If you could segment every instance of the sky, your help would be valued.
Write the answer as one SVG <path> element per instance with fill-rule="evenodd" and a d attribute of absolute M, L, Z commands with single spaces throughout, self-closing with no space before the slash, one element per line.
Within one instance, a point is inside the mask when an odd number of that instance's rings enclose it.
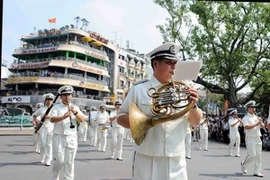
<path fill-rule="evenodd" d="M 3 15 L 3 26 L 2 59 L 6 61 L 8 65 L 13 62 L 12 54 L 16 48 L 20 47 L 22 43 L 19 39 L 24 35 L 28 35 L 39 30 L 55 28 L 59 29 L 60 27 L 72 24 L 76 25 L 74 18 L 78 16 L 87 19 L 89 22 L 87 29 L 98 33 L 107 39 L 114 41 L 122 47 L 126 48 L 126 41 L 130 41 L 130 47 L 141 53 L 147 53 L 156 47 L 162 44 L 163 40 L 159 31 L 156 27 L 156 25 L 164 24 L 168 14 L 165 9 L 157 5 L 151 0 L 22 0 L 4 0 Z M 56 18 L 56 23 L 51 25 L 48 21 L 51 18 Z"/>

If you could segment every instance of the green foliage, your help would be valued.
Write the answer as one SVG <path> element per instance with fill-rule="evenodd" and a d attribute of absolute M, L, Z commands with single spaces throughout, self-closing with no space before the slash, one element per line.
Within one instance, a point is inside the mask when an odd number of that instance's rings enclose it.
<path fill-rule="evenodd" d="M 165 41 L 170 41 L 179 42 L 183 49 L 188 60 L 202 61 L 203 65 L 201 69 L 201 73 L 195 82 L 202 85 L 213 93 L 220 94 L 231 103 L 229 104 L 235 107 L 242 103 L 238 98 L 238 92 L 247 85 L 251 86 L 253 91 L 245 98 L 241 101 L 246 101 L 252 98 L 255 98 L 260 89 L 262 90 L 264 85 L 269 83 L 269 79 L 270 67 L 269 69 L 270 49 L 270 17 L 270 4 L 264 3 L 234 2 L 185 1 L 171 0 L 155 0 L 154 2 L 167 10 L 169 14 L 166 24 L 156 26 L 160 31 Z"/>

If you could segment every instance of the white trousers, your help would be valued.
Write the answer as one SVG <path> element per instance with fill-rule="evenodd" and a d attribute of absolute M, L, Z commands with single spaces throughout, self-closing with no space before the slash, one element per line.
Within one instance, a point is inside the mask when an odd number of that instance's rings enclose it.
<path fill-rule="evenodd" d="M 132 180 L 188 180 L 186 166 L 186 161 L 185 156 L 167 157 L 149 156 L 141 154 L 135 152 L 133 163 L 133 175 Z"/>
<path fill-rule="evenodd" d="M 52 159 L 52 134 L 53 136 L 51 129 L 50 129 L 43 127 L 40 130 L 40 136 L 39 134 L 40 142 L 40 148 L 41 156 L 41 160 L 44 161 L 45 164 L 50 164 Z"/>
<path fill-rule="evenodd" d="M 117 158 L 122 159 L 122 149 L 124 134 L 125 129 L 122 127 L 113 127 L 112 130 L 111 148 L 111 156 L 113 157 L 115 156 Z"/>
<path fill-rule="evenodd" d="M 200 129 L 200 143 L 199 144 L 200 148 L 202 148 L 206 150 L 208 150 L 208 129 Z"/>
<path fill-rule="evenodd" d="M 78 128 L 78 140 L 81 141 L 86 142 L 87 137 L 87 133 L 88 127 L 87 122 L 81 122 Z"/>
<path fill-rule="evenodd" d="M 78 146 L 77 137 L 77 135 L 63 135 L 55 134 L 54 133 L 52 143 L 53 141 L 53 157 L 52 166 L 53 180 L 59 180 L 61 171 L 63 174 L 63 179 L 66 180 L 74 180 L 74 162 Z"/>
<path fill-rule="evenodd" d="M 100 130 L 98 127 L 98 133 L 97 131 L 98 135 L 98 141 L 97 139 L 98 143 L 98 149 L 104 151 L 106 150 L 107 140 L 107 136 L 108 130 Z"/>
<path fill-rule="evenodd" d="M 232 151 L 235 143 L 236 155 L 236 156 L 240 156 L 240 137 L 239 133 L 235 134 L 230 134 L 230 140 L 228 152 L 229 155 L 232 155 Z"/>
<path fill-rule="evenodd" d="M 261 137 L 246 137 L 245 140 L 246 141 L 247 155 L 245 159 L 243 164 L 244 168 L 246 168 L 251 164 L 254 159 L 255 161 L 255 165 L 254 174 L 258 174 L 262 173 L 262 142 L 260 138 Z"/>
<path fill-rule="evenodd" d="M 90 125 L 88 129 L 89 129 L 89 133 L 90 143 L 91 147 L 92 145 L 95 146 L 97 145 L 98 134 L 97 136 L 98 132 L 97 134 L 98 128 L 98 126 L 96 125 Z"/>
<path fill-rule="evenodd" d="M 186 157 L 191 157 L 191 142 L 192 136 L 191 131 L 188 131 L 186 135 L 185 142 L 185 147 Z"/>
<path fill-rule="evenodd" d="M 35 149 L 36 152 L 40 152 L 40 145 L 39 132 L 38 133 L 34 133 L 33 136 L 33 140 L 35 148 Z"/>

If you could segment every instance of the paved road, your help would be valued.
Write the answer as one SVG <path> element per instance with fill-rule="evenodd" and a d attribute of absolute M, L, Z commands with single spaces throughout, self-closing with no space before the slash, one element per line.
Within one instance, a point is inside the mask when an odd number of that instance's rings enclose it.
<path fill-rule="evenodd" d="M 263 151 L 264 166 L 263 169 L 264 178 L 257 178 L 253 176 L 253 167 L 248 167 L 248 175 L 243 176 L 240 167 L 240 163 L 244 158 L 246 152 L 245 148 L 241 148 L 241 158 L 231 157 L 226 156 L 227 152 L 227 145 L 221 143 L 209 142 L 209 151 L 200 151 L 197 147 L 198 143 L 194 142 L 192 145 L 192 159 L 187 161 L 188 167 L 188 172 L 189 180 L 217 180 L 226 179 L 241 180 L 270 179 L 270 151 Z M 32 136 L 28 134 L 24 135 L 14 134 L 7 136 L 2 134 L 0 137 L 0 179 L 5 180 L 20 180 L 24 179 L 35 180 L 46 180 L 51 179 L 51 167 L 47 167 L 39 163 L 40 157 L 34 150 Z M 131 166 L 133 151 L 133 144 L 125 140 L 124 145 L 123 160 L 122 162 L 110 159 L 109 147 L 108 145 L 106 153 L 98 152 L 95 147 L 90 147 L 87 143 L 79 142 L 79 146 L 75 164 L 75 180 L 127 180 L 131 179 Z"/>

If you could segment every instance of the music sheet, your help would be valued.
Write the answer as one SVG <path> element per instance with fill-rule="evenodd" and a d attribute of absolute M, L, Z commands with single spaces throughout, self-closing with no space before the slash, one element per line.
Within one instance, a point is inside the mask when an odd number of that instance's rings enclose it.
<path fill-rule="evenodd" d="M 201 66 L 202 65 L 200 61 L 181 61 L 176 64 L 175 72 L 173 78 L 174 81 L 193 80 L 196 80 L 200 70 Z"/>

